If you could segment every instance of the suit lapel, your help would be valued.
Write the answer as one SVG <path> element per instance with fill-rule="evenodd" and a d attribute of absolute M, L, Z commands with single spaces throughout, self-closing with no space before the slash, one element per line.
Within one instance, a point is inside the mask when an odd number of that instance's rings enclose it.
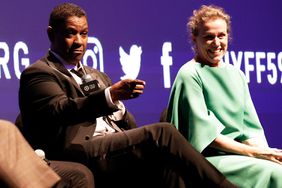
<path fill-rule="evenodd" d="M 69 72 L 63 65 L 53 54 L 49 52 L 47 56 L 46 57 L 46 62 L 52 69 L 65 77 L 70 82 L 71 82 L 80 94 L 84 95 L 84 94 L 80 87 Z"/>

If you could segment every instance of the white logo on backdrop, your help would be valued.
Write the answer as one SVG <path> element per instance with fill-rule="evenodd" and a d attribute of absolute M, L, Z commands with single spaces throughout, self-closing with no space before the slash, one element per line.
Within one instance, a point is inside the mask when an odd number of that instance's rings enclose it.
<path fill-rule="evenodd" d="M 136 45 L 132 45 L 130 49 L 129 54 L 125 52 L 123 48 L 121 46 L 119 47 L 120 63 L 122 67 L 122 69 L 125 75 L 121 77 L 121 79 L 125 79 L 129 78 L 132 79 L 136 79 L 139 73 L 141 65 L 141 59 L 142 49 L 140 45 L 139 47 Z"/>
<path fill-rule="evenodd" d="M 104 72 L 104 68 L 103 53 L 103 49 L 101 43 L 97 38 L 93 37 L 88 37 L 88 46 L 86 51 L 83 57 L 83 63 L 84 65 L 92 67 L 101 71 L 102 72 Z"/>
<path fill-rule="evenodd" d="M 170 88 L 171 86 L 170 70 L 170 66 L 174 65 L 173 64 L 173 59 L 171 55 L 168 53 L 172 52 L 172 43 L 170 42 L 164 42 L 162 48 L 162 56 L 160 57 L 161 61 L 161 65 L 163 66 L 163 73 L 164 87 L 166 88 Z"/>

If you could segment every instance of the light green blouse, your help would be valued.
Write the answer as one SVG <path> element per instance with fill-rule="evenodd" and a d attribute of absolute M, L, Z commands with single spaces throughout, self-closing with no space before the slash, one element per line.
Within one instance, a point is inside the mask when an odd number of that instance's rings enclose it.
<path fill-rule="evenodd" d="M 243 72 L 231 65 L 227 64 L 217 67 L 212 67 L 198 63 L 192 60 L 182 66 L 179 71 L 174 82 L 170 95 L 168 106 L 168 120 L 176 126 L 177 128 L 197 150 L 205 155 L 207 153 L 203 152 L 216 137 L 221 134 L 240 142 L 253 137 L 259 137 L 267 144 L 264 132 L 251 99 L 247 83 Z M 214 149 L 205 157 L 232 182 L 242 188 L 282 188 L 282 165 L 266 160 L 245 156 L 225 153 Z"/>
<path fill-rule="evenodd" d="M 201 153 L 220 133 L 240 142 L 253 137 L 261 137 L 265 140 L 264 132 L 251 99 L 247 83 L 246 82 L 243 73 L 232 65 L 224 64 L 219 67 L 212 67 L 198 63 L 192 60 L 181 67 L 177 75 L 173 86 L 171 92 L 168 111 L 168 119 L 180 130 L 187 130 L 183 133 L 193 146 Z"/>

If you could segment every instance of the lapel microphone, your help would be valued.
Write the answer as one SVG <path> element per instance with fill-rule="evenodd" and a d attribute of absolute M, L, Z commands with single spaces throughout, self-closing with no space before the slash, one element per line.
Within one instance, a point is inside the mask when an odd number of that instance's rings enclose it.
<path fill-rule="evenodd" d="M 100 89 L 100 85 L 98 80 L 94 79 L 93 79 L 91 75 L 86 73 L 84 69 L 83 70 L 83 74 L 81 78 L 82 80 L 82 84 L 80 85 L 80 89 L 81 88 L 83 92 L 86 96 L 93 92 L 94 92 Z"/>

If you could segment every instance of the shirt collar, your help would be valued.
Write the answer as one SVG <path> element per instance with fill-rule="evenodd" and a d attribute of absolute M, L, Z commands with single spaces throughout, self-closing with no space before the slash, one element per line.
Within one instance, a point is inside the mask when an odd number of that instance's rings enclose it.
<path fill-rule="evenodd" d="M 78 70 L 80 68 L 82 68 L 82 65 L 80 61 L 79 62 L 77 65 L 70 64 L 65 61 L 60 55 L 55 52 L 51 50 L 49 51 L 62 63 L 67 70 L 69 70 L 73 69 Z"/>

